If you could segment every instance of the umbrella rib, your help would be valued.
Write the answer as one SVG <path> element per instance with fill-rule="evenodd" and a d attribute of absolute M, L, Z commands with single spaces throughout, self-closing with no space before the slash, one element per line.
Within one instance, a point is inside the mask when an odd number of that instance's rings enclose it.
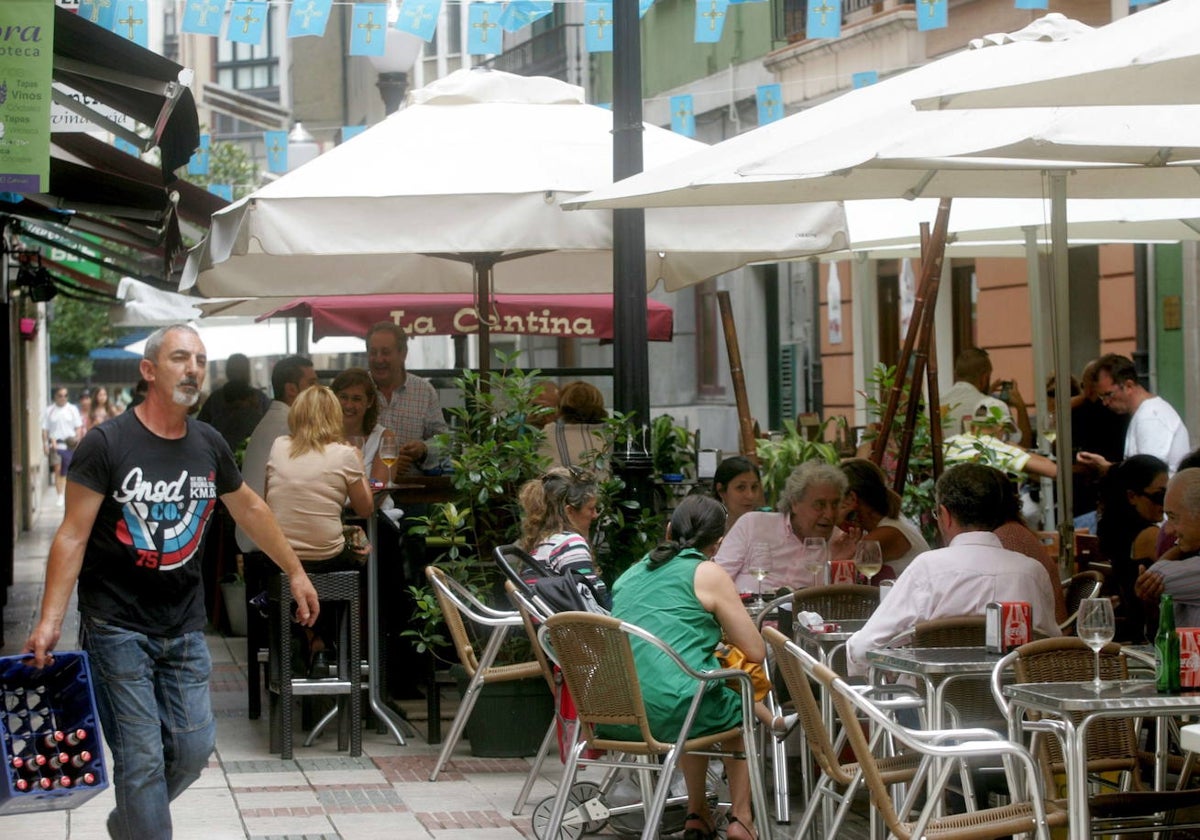
<path fill-rule="evenodd" d="M 903 198 L 911 200 L 920 197 L 924 190 L 932 179 L 937 174 L 938 170 L 932 169 L 925 172 L 915 186 L 911 188 L 904 193 Z"/>

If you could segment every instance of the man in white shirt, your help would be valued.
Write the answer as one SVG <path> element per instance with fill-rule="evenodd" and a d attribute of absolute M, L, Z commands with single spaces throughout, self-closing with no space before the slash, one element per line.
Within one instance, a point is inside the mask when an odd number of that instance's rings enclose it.
<path fill-rule="evenodd" d="M 992 383 L 993 368 L 987 350 L 970 346 L 955 358 L 953 386 L 941 394 L 941 410 L 944 440 L 956 435 L 975 432 L 974 424 L 991 425 L 988 421 L 994 408 L 1000 413 L 1002 429 L 995 434 L 1011 443 L 1031 446 L 1032 434 L 1027 408 L 1014 380 Z M 1001 398 L 988 395 L 993 389 L 999 391 Z"/>
<path fill-rule="evenodd" d="M 1000 472 L 985 465 L 969 463 L 952 466 L 939 478 L 936 488 L 938 525 L 946 547 L 919 554 L 897 579 L 890 594 L 862 628 L 847 641 L 847 650 L 850 673 L 859 674 L 867 672 L 866 652 L 883 647 L 912 630 L 919 621 L 984 614 L 987 603 L 994 601 L 1022 601 L 1030 603 L 1034 633 L 1046 636 L 1060 636 L 1055 619 L 1054 601 L 1043 565 L 1025 555 L 1002 548 L 993 530 L 1003 522 L 1003 482 L 1010 480 Z"/>
<path fill-rule="evenodd" d="M 57 495 L 56 502 L 57 507 L 63 507 L 67 473 L 73 452 L 84 432 L 82 416 L 76 407 L 68 401 L 68 390 L 61 387 L 55 390 L 52 404 L 45 409 L 42 419 L 42 428 L 43 450 L 48 457 L 53 468 Z"/>
<path fill-rule="evenodd" d="M 1126 432 L 1123 458 L 1140 454 L 1153 455 L 1166 463 L 1173 474 L 1179 463 L 1190 451 L 1188 432 L 1177 412 L 1166 400 L 1151 393 L 1138 382 L 1136 369 L 1132 360 L 1117 354 L 1106 354 L 1096 361 L 1096 390 L 1102 402 L 1116 413 L 1131 416 Z M 1113 464 L 1096 453 L 1078 452 L 1078 461 L 1104 474 Z"/>

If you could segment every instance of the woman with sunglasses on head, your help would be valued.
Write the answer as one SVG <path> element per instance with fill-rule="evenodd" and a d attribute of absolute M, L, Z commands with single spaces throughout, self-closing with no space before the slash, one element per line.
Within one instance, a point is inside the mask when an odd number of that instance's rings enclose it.
<path fill-rule="evenodd" d="M 596 507 L 598 488 L 596 481 L 590 473 L 577 467 L 553 467 L 539 478 L 526 482 L 519 491 L 518 500 L 522 511 L 521 534 L 518 546 L 559 574 L 574 571 L 584 575 L 591 583 L 598 602 L 607 609 L 611 604 L 610 596 L 597 568 L 588 538 L 592 524 L 598 516 Z"/>
<path fill-rule="evenodd" d="M 1155 561 L 1159 527 L 1164 511 L 1163 506 L 1169 475 L 1167 464 L 1155 456 L 1135 455 L 1116 464 L 1105 476 L 1101 489 L 1101 502 L 1098 534 L 1101 553 L 1111 562 L 1116 591 L 1120 598 L 1118 618 L 1124 618 L 1124 628 L 1118 619 L 1118 639 L 1141 644 L 1154 632 L 1153 626 L 1148 629 L 1144 606 L 1134 593 L 1134 585 L 1140 565 L 1149 568 Z"/>

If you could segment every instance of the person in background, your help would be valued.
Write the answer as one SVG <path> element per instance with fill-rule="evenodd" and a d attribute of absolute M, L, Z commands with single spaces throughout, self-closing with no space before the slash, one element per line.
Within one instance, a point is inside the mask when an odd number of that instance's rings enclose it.
<path fill-rule="evenodd" d="M 1172 595 L 1175 611 L 1176 627 L 1200 627 L 1200 467 L 1179 470 L 1170 480 L 1164 502 L 1166 522 L 1164 528 L 1176 537 L 1176 560 L 1161 559 L 1139 574 L 1135 586 L 1137 595 L 1151 604 L 1157 604 L 1163 593 Z"/>
<path fill-rule="evenodd" d="M 76 405 L 83 422 L 82 428 L 84 433 L 92 426 L 91 416 L 93 404 L 93 399 L 91 391 L 86 388 L 82 388 L 79 393 Z"/>
<path fill-rule="evenodd" d="M 220 432 L 235 452 L 243 445 L 269 407 L 271 400 L 261 391 L 250 384 L 250 361 L 243 353 L 233 353 L 226 361 L 226 383 L 212 393 L 201 408 L 197 419 L 210 424 Z"/>
<path fill-rule="evenodd" d="M 558 415 L 555 422 L 544 427 L 545 437 L 538 453 L 549 459 L 553 466 L 592 466 L 598 453 L 604 449 L 605 444 L 602 436 L 603 424 L 608 415 L 602 393 L 592 384 L 582 381 L 574 381 L 563 387 L 559 392 Z"/>
<path fill-rule="evenodd" d="M 96 426 L 117 414 L 114 404 L 110 401 L 107 389 L 103 386 L 98 386 L 93 395 L 89 427 Z"/>
<path fill-rule="evenodd" d="M 848 481 L 840 468 L 824 462 L 812 461 L 798 465 L 789 476 L 779 501 L 777 512 L 750 512 L 743 515 L 725 537 L 716 553 L 716 562 L 732 577 L 738 592 L 774 591 L 779 588 L 795 589 L 824 583 L 803 562 L 804 539 L 812 537 L 828 540 L 830 560 L 847 560 L 852 558 L 858 535 L 844 532 L 836 527 Z M 766 577 L 760 582 L 750 570 L 758 568 L 766 569 Z"/>
<path fill-rule="evenodd" d="M 866 651 L 877 649 L 912 631 L 918 622 L 933 619 L 984 614 L 987 603 L 994 601 L 1025 601 L 1031 605 L 1033 631 L 1052 638 L 1061 635 L 1055 617 L 1052 589 L 1041 565 L 1027 556 L 1004 549 L 993 531 L 1002 524 L 1003 483 L 1009 480 L 996 469 L 980 464 L 961 464 L 948 468 L 936 482 L 937 520 L 946 547 L 921 553 L 897 579 L 883 609 L 876 610 L 861 630 L 853 634 L 847 643 L 847 657 L 850 674 L 867 673 Z"/>
<path fill-rule="evenodd" d="M 553 467 L 540 477 L 526 482 L 519 491 L 518 498 L 522 513 L 519 547 L 558 573 L 578 572 L 589 580 L 601 606 L 610 608 L 611 600 L 594 558 L 588 539 L 590 529 L 597 516 L 596 506 L 598 487 L 591 474 L 577 468 Z"/>
<path fill-rule="evenodd" d="M 84 421 L 77 408 L 68 402 L 68 391 L 64 386 L 54 389 L 52 403 L 43 411 L 41 427 L 44 454 L 49 458 L 53 470 L 56 492 L 56 506 L 63 507 L 65 503 L 66 476 L 71 462 L 73 453 L 84 432 Z"/>
<path fill-rule="evenodd" d="M 362 529 L 343 529 L 342 510 L 348 497 L 353 512 L 362 518 L 373 515 L 374 507 L 360 451 L 343 441 L 343 416 L 340 402 L 330 388 L 316 384 L 299 393 L 288 412 L 289 435 L 276 438 L 272 446 L 266 469 L 265 498 L 307 573 L 359 570 L 365 565 L 370 549 Z M 330 662 L 326 652 L 329 623 L 323 622 L 309 637 L 310 677 L 327 677 Z"/>
<path fill-rule="evenodd" d="M 129 404 L 126 408 L 132 408 L 144 401 L 148 390 L 148 384 L 144 378 L 140 377 L 133 389 L 132 395 Z"/>
<path fill-rule="evenodd" d="M 560 392 L 557 383 L 549 379 L 543 379 L 534 384 L 538 391 L 533 400 L 535 405 L 548 410 L 540 413 L 529 419 L 530 424 L 540 428 L 553 423 L 558 419 L 558 407 Z"/>
<path fill-rule="evenodd" d="M 440 456 L 432 445 L 434 436 L 447 430 L 436 390 L 427 380 L 407 372 L 408 336 L 400 326 L 390 321 L 382 321 L 370 326 L 366 336 L 370 374 L 379 393 L 380 409 L 380 422 L 394 434 L 401 445 L 395 476 L 411 475 L 436 467 Z"/>
<path fill-rule="evenodd" d="M 36 668 L 45 668 L 60 637 L 72 593 L 78 591 L 81 646 L 89 654 L 100 721 L 112 760 L 116 807 L 107 817 L 107 834 L 116 840 L 168 840 L 173 836 L 170 803 L 200 777 L 215 746 L 215 725 L 210 696 L 211 657 L 203 634 L 206 622 L 199 557 L 218 497 L 287 576 L 299 623 L 311 626 L 321 611 L 316 592 L 266 504 L 243 481 L 226 441 L 209 426 L 190 419 L 189 410 L 199 397 L 207 363 L 204 344 L 193 328 L 180 324 L 162 328 L 148 337 L 139 371 L 148 384 L 147 399 L 136 408 L 93 430 L 81 442 L 69 477 L 65 515 L 50 547 L 40 617 L 24 646 Z"/>
<path fill-rule="evenodd" d="M 1046 571 L 1054 600 L 1055 621 L 1061 624 L 1067 617 L 1066 603 L 1057 558 L 1052 556 L 1036 534 L 1029 526 L 1021 514 L 1021 500 L 1016 483 L 1006 475 L 1003 485 L 1002 524 L 993 530 L 1004 549 L 1023 554 L 1038 562 Z"/>
<path fill-rule="evenodd" d="M 1156 549 L 1169 477 L 1167 464 L 1153 455 L 1136 455 L 1115 464 L 1104 476 L 1097 534 L 1101 553 L 1110 561 L 1112 570 L 1110 579 L 1117 594 L 1118 640 L 1142 645 L 1155 634 L 1157 625 L 1155 610 L 1147 611 L 1135 591 L 1136 580 L 1140 571 L 1153 565 L 1156 559 Z"/>
<path fill-rule="evenodd" d="M 363 458 L 371 479 L 387 484 L 391 481 L 390 467 L 380 459 L 380 445 L 384 439 L 394 438 L 393 433 L 379 422 L 379 404 L 377 391 L 368 371 L 361 368 L 349 368 L 336 376 L 330 386 L 342 405 L 344 433 L 347 441 L 357 437 L 363 440 Z"/>
<path fill-rule="evenodd" d="M 1096 384 L 1097 360 L 1092 360 L 1084 368 L 1081 375 L 1079 394 L 1071 396 L 1071 410 L 1072 448 L 1075 453 L 1086 452 L 1096 453 L 1107 461 L 1114 463 L 1122 458 L 1129 417 L 1115 412 L 1101 399 Z M 1086 529 L 1093 533 L 1097 530 L 1098 509 L 1100 497 L 1100 474 L 1076 458 L 1072 458 L 1073 504 L 1074 525 L 1077 530 Z"/>
<path fill-rule="evenodd" d="M 994 406 L 1001 413 L 1003 429 L 995 435 L 1010 443 L 1031 446 L 1033 437 L 1027 408 L 1014 380 L 992 381 L 993 367 L 987 351 L 976 347 L 968 347 L 954 360 L 954 384 L 942 394 L 940 410 L 943 418 L 943 439 L 947 440 L 955 435 L 972 432 L 969 422 L 989 413 Z"/>
<path fill-rule="evenodd" d="M 725 507 L 727 512 L 726 531 L 732 528 L 741 516 L 749 512 L 762 510 L 766 505 L 759 467 L 746 456 L 732 456 L 722 460 L 718 466 L 713 477 L 713 494 Z"/>
<path fill-rule="evenodd" d="M 917 555 L 930 548 L 917 526 L 900 514 L 900 497 L 887 488 L 882 470 L 870 460 L 856 458 L 844 462 L 839 466 L 849 482 L 842 506 L 842 529 L 848 531 L 855 527 L 861 530 L 863 539 L 879 542 L 885 568 L 877 580 L 895 579 Z"/>
<path fill-rule="evenodd" d="M 701 671 L 719 668 L 714 652 L 722 638 L 740 648 L 749 662 L 763 662 L 766 645 L 742 604 L 731 579 L 709 560 L 724 534 L 725 511 L 719 502 L 703 495 L 691 495 L 682 500 L 672 513 L 665 539 L 615 581 L 613 599 L 613 615 L 649 631 L 681 655 L 691 668 Z M 695 683 L 657 649 L 634 638 L 634 657 L 652 733 L 658 740 L 675 742 L 694 694 Z M 689 798 L 684 836 L 689 840 L 707 840 L 715 836 L 715 822 L 708 805 L 706 778 L 709 757 L 688 753 L 679 759 Z M 743 722 L 741 693 L 718 682 L 705 693 L 690 734 L 697 736 L 735 728 Z M 731 799 L 726 836 L 730 840 L 752 840 L 755 836 L 750 799 L 749 771 L 744 760 L 725 758 L 724 763 Z M 597 735 L 641 738 L 634 727 L 598 727 Z M 742 749 L 740 737 L 722 747 L 734 751 Z"/>

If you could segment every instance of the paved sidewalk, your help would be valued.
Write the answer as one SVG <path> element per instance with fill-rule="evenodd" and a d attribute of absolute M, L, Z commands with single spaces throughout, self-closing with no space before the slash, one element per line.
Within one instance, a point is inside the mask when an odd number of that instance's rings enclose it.
<path fill-rule="evenodd" d="M 531 763 L 525 759 L 473 759 L 464 744 L 435 784 L 427 781 L 438 750 L 416 737 L 403 747 L 369 729 L 363 733 L 364 756 L 355 760 L 336 750 L 336 727 L 330 727 L 313 747 L 305 748 L 298 732 L 294 761 L 283 761 L 269 752 L 266 710 L 258 722 L 247 719 L 244 639 L 208 636 L 214 662 L 212 685 L 214 711 L 218 720 L 217 748 L 203 777 L 172 805 L 177 840 L 272 840 L 279 838 L 314 840 L 414 840 L 468 838 L 483 840 L 517 840 L 534 837 L 528 818 L 534 804 L 551 793 L 561 765 L 551 759 L 522 816 L 513 817 L 510 810 Z M 49 488 L 35 527 L 18 540 L 15 579 L 5 611 L 5 644 L 0 654 L 19 653 L 40 605 L 46 555 L 61 516 Z M 114 802 L 111 788 L 75 810 L 0 818 L 0 837 L 36 837 L 40 840 L 106 840 L 105 819 Z M 74 648 L 77 625 L 66 627 L 60 649 Z"/>

